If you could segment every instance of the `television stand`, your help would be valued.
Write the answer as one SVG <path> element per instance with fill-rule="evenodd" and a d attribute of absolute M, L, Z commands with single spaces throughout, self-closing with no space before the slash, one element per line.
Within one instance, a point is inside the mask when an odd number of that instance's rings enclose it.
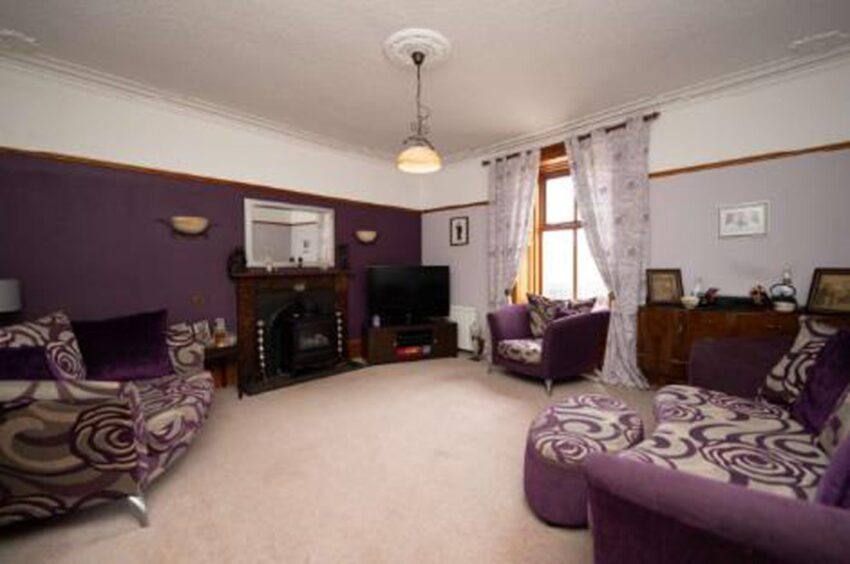
<path fill-rule="evenodd" d="M 407 325 L 397 325 L 367 328 L 364 334 L 366 361 L 371 364 L 380 364 L 434 358 L 457 357 L 457 323 L 441 320 Z"/>

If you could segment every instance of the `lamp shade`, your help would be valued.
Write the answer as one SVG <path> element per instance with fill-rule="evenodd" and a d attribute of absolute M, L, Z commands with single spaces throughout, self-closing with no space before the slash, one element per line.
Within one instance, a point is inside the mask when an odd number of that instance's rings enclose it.
<path fill-rule="evenodd" d="M 408 147 L 401 152 L 397 158 L 397 165 L 398 169 L 404 172 L 418 174 L 423 174 L 435 172 L 441 169 L 442 164 L 439 154 L 434 150 L 426 145 L 417 144 Z"/>
<path fill-rule="evenodd" d="M 18 280 L 12 279 L 0 279 L 0 313 L 15 312 L 21 310 L 21 303 L 20 284 Z"/>

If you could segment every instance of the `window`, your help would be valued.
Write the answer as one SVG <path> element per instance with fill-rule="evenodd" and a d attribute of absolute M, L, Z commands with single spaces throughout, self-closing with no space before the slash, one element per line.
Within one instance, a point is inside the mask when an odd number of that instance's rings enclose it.
<path fill-rule="evenodd" d="M 545 161 L 542 157 L 534 216 L 533 230 L 514 292 L 515 301 L 524 301 L 526 292 L 540 293 L 548 297 L 564 299 L 581 299 L 606 295 L 608 292 L 592 257 L 576 202 L 574 185 L 567 166 L 566 157 L 562 155 Z"/>

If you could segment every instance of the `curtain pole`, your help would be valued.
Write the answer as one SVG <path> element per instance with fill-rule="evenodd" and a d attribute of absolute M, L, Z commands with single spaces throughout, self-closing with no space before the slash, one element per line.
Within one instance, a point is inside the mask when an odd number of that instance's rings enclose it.
<path fill-rule="evenodd" d="M 482 161 L 481 166 L 489 166 L 494 161 L 501 161 L 499 160 L 514 158 L 523 153 L 521 152 L 515 152 L 517 153 L 512 153 L 504 157 L 500 157 L 495 159 Z M 605 127 L 606 134 L 607 133 L 626 127 L 626 122 L 622 122 L 609 126 Z M 657 111 L 643 116 L 643 120 L 646 122 L 652 121 L 660 117 L 660 112 Z M 578 135 L 580 141 L 590 138 L 590 133 Z"/>

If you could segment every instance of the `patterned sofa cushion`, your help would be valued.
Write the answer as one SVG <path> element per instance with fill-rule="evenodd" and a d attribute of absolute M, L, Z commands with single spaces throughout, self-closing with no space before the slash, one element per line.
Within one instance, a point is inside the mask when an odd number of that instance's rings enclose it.
<path fill-rule="evenodd" d="M 63 311 L 58 311 L 33 321 L 0 328 L 0 347 L 44 347 L 47 357 L 53 368 L 53 372 L 60 378 L 70 380 L 82 380 L 86 378 L 86 370 L 80 350 L 69 319 Z"/>
<path fill-rule="evenodd" d="M 543 337 L 546 329 L 550 323 L 558 317 L 563 308 L 567 306 L 567 302 L 563 300 L 552 299 L 541 295 L 527 294 L 530 329 L 532 336 L 539 338 Z"/>
<path fill-rule="evenodd" d="M 145 423 L 149 463 L 149 469 L 144 484 L 151 482 L 185 452 L 194 436 L 202 427 L 211 405 L 214 391 L 214 383 L 210 373 L 202 372 L 186 377 L 177 374 L 153 380 L 141 380 L 135 382 Z"/>
<path fill-rule="evenodd" d="M 191 327 L 188 323 L 180 323 L 169 326 L 166 337 L 172 369 L 177 374 L 185 376 L 196 374 L 204 370 L 204 359 L 205 345 L 197 340 Z"/>
<path fill-rule="evenodd" d="M 770 401 L 782 404 L 792 404 L 800 394 L 808 377 L 809 372 L 815 361 L 831 336 L 838 332 L 837 328 L 803 315 L 800 319 L 800 329 L 791 349 L 774 367 L 768 375 L 764 385 L 760 391 L 760 395 Z"/>
<path fill-rule="evenodd" d="M 542 361 L 542 345 L 543 339 L 507 339 L 498 342 L 497 349 L 498 354 L 504 358 L 526 364 L 540 364 Z"/>
<path fill-rule="evenodd" d="M 820 480 L 829 464 L 828 456 L 813 437 L 782 408 L 765 402 L 742 399 L 719 392 L 686 386 L 669 386 L 659 391 L 655 407 L 659 424 L 652 436 L 620 456 L 646 462 L 716 480 L 740 485 L 793 498 L 813 501 Z"/>

